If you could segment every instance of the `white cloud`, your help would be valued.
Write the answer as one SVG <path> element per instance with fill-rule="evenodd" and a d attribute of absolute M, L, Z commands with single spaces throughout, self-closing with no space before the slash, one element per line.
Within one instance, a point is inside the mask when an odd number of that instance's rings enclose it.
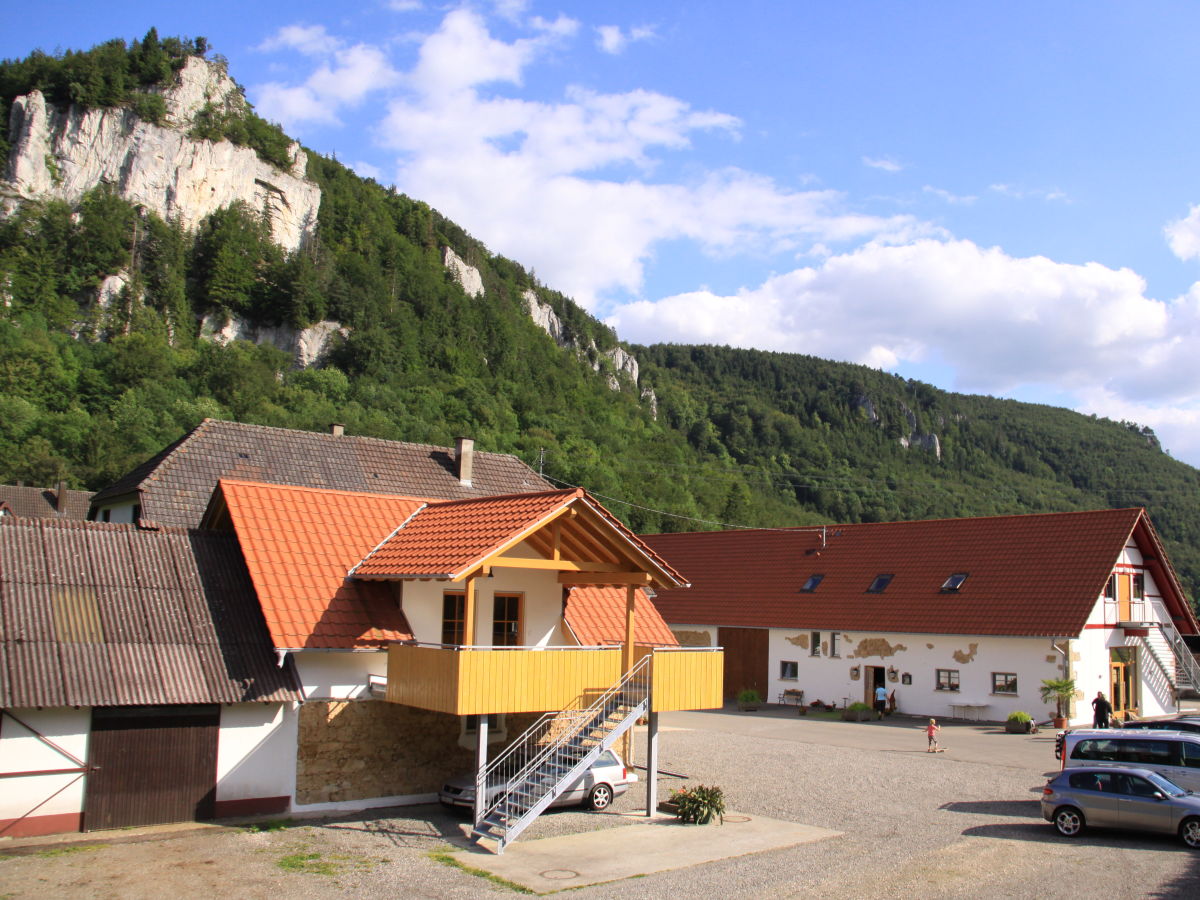
<path fill-rule="evenodd" d="M 1173 315 L 1166 304 L 1144 297 L 1144 281 L 1129 269 L 1113 270 L 1096 264 L 1064 265 L 1042 257 L 1017 258 L 964 241 L 921 239 L 897 247 L 874 242 L 808 267 L 770 278 L 759 287 L 728 296 L 699 292 L 622 305 L 608 319 L 627 341 L 711 342 L 802 353 L 890 368 L 904 362 L 922 362 L 936 356 L 955 370 L 959 389 L 1003 393 L 1028 384 L 1052 385 L 1067 391 L 1105 382 L 1126 395 L 1136 390 L 1136 378 L 1153 377 L 1160 366 L 1142 367 L 1130 349 L 1169 342 L 1169 327 L 1193 315 Z M 1200 339 L 1191 350 L 1200 352 Z M 1200 378 L 1192 389 L 1200 392 Z"/>
<path fill-rule="evenodd" d="M 394 11 L 404 13 L 417 11 L 423 8 L 423 3 L 419 0 L 389 0 L 386 4 L 388 8 Z"/>
<path fill-rule="evenodd" d="M 973 195 L 956 195 L 949 191 L 928 185 L 925 185 L 922 190 L 926 193 L 932 194 L 950 205 L 969 205 L 974 203 L 978 198 Z"/>
<path fill-rule="evenodd" d="M 626 32 L 616 25 L 603 25 L 595 27 L 598 48 L 609 54 L 619 54 L 632 42 L 647 40 L 655 36 L 655 30 L 648 26 L 633 27 Z"/>
<path fill-rule="evenodd" d="M 1195 205 L 1190 207 L 1188 215 L 1184 218 L 1172 221 L 1165 226 L 1164 232 L 1171 250 L 1181 260 L 1188 260 L 1200 257 L 1200 205 Z"/>
<path fill-rule="evenodd" d="M 989 190 L 1000 195 L 1020 200 L 1030 199 L 1041 200 L 1049 202 L 1058 201 L 1070 202 L 1066 192 L 1056 188 L 1050 189 L 1028 189 L 1004 183 L 997 183 L 989 186 Z"/>
<path fill-rule="evenodd" d="M 369 178 L 379 182 L 382 178 L 382 171 L 376 166 L 370 163 L 362 161 L 356 161 L 349 164 L 350 168 L 354 170 L 359 175 L 365 178 Z"/>
<path fill-rule="evenodd" d="M 385 53 L 377 47 L 362 43 L 349 46 L 326 33 L 323 27 L 286 26 L 262 45 L 263 49 L 295 49 L 305 54 L 326 58 L 302 84 L 294 85 L 272 82 L 256 86 L 252 92 L 258 112 L 268 119 L 282 123 L 286 129 L 300 123 L 337 124 L 340 107 L 358 105 L 371 92 L 395 86 L 400 76 L 392 67 Z"/>
<path fill-rule="evenodd" d="M 904 166 L 891 158 L 874 158 L 863 156 L 862 163 L 869 167 L 892 173 L 897 173 L 903 170 Z"/>
<path fill-rule="evenodd" d="M 330 35 L 322 25 L 307 26 L 303 25 L 289 25 L 282 27 L 272 36 L 261 43 L 257 49 L 264 52 L 271 52 L 282 49 L 293 49 L 308 55 L 325 55 L 333 53 L 343 45 L 340 39 Z"/>

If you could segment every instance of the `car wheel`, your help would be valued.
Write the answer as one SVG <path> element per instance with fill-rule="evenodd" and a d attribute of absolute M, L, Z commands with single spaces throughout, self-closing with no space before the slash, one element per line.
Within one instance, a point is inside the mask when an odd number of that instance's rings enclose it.
<path fill-rule="evenodd" d="M 1059 833 L 1064 836 L 1071 837 L 1079 835 L 1083 830 L 1085 823 L 1083 815 L 1076 807 L 1063 807 L 1056 811 L 1054 817 L 1054 824 Z"/>
<path fill-rule="evenodd" d="M 1179 830 L 1179 836 L 1186 845 L 1194 849 L 1200 849 L 1200 817 L 1190 817 L 1182 821 Z"/>
<path fill-rule="evenodd" d="M 611 805 L 613 798 L 613 790 L 608 784 L 601 783 L 595 785 L 590 792 L 588 799 L 588 804 L 592 810 L 601 810 L 605 809 Z"/>

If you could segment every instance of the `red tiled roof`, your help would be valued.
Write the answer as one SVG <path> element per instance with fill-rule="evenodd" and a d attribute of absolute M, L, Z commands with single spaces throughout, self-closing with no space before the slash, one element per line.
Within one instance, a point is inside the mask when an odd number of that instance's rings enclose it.
<path fill-rule="evenodd" d="M 613 536 L 622 553 L 608 548 L 605 561 L 634 558 L 654 570 L 658 580 L 682 584 L 684 579 L 622 524 L 589 497 L 583 489 L 574 489 L 431 503 L 416 514 L 355 568 L 353 574 L 359 578 L 401 578 L 406 577 L 461 578 L 493 556 L 523 541 L 573 504 L 579 503 L 597 517 L 598 529 Z M 569 558 L 574 547 L 569 534 L 564 540 Z"/>
<path fill-rule="evenodd" d="M 388 585 L 348 581 L 347 572 L 425 502 L 416 498 L 221 480 L 214 502 L 223 501 L 230 515 L 276 648 L 315 648 L 342 649 L 382 645 L 389 641 L 411 639 L 411 630 Z"/>
<path fill-rule="evenodd" d="M 1162 557 L 1152 526 L 1141 508 L 1068 513 L 828 526 L 821 528 L 645 535 L 649 546 L 688 572 L 694 586 L 688 591 L 660 591 L 654 601 L 668 623 L 680 624 L 958 634 L 1078 636 L 1130 534 L 1150 557 Z M 1196 622 L 1165 559 L 1153 571 L 1181 633 L 1196 633 Z M 958 592 L 941 591 L 944 581 L 955 572 L 969 575 Z M 874 577 L 885 572 L 895 576 L 881 593 L 866 592 Z M 825 577 L 810 594 L 799 590 L 814 573 Z"/>
<path fill-rule="evenodd" d="M 597 646 L 623 643 L 625 638 L 625 619 L 626 591 L 624 587 L 612 586 L 575 586 L 569 591 L 564 617 L 580 644 L 584 646 Z M 636 591 L 635 610 L 635 642 L 657 646 L 678 646 L 678 641 L 644 591 L 639 587 Z"/>

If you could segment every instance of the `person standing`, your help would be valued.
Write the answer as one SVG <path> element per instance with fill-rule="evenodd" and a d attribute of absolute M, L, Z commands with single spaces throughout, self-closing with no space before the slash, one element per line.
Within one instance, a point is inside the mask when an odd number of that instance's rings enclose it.
<path fill-rule="evenodd" d="M 875 702 L 874 704 L 878 719 L 882 720 L 887 709 L 888 692 L 886 687 L 881 684 L 874 691 Z"/>
<path fill-rule="evenodd" d="M 940 728 L 935 719 L 931 718 L 926 728 L 927 738 L 927 752 L 938 752 L 939 748 L 938 735 Z"/>
<path fill-rule="evenodd" d="M 1112 711 L 1112 707 L 1102 691 L 1098 691 L 1096 698 L 1091 703 L 1094 712 L 1093 721 L 1093 727 L 1098 728 L 1105 728 L 1109 727 L 1109 718 Z"/>

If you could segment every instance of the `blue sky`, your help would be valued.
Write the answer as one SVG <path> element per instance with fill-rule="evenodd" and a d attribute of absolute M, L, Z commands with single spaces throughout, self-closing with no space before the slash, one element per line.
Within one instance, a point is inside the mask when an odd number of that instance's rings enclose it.
<path fill-rule="evenodd" d="M 139 37 L 153 24 L 162 34 L 205 35 L 264 116 L 281 123 L 307 146 L 437 207 L 492 248 L 534 269 L 542 282 L 570 294 L 632 342 L 709 342 L 796 352 L 873 365 L 950 389 L 1045 402 L 1150 425 L 1176 457 L 1200 464 L 1200 250 L 1200 193 L 1194 61 L 1200 5 L 1192 3 L 839 3 L 694 0 L 686 4 L 501 0 L 468 4 L 363 0 L 351 12 L 327 2 L 71 3 L 43 0 L 37 10 L 0 0 L 9 27 L 0 36 L 0 56 Z"/>

